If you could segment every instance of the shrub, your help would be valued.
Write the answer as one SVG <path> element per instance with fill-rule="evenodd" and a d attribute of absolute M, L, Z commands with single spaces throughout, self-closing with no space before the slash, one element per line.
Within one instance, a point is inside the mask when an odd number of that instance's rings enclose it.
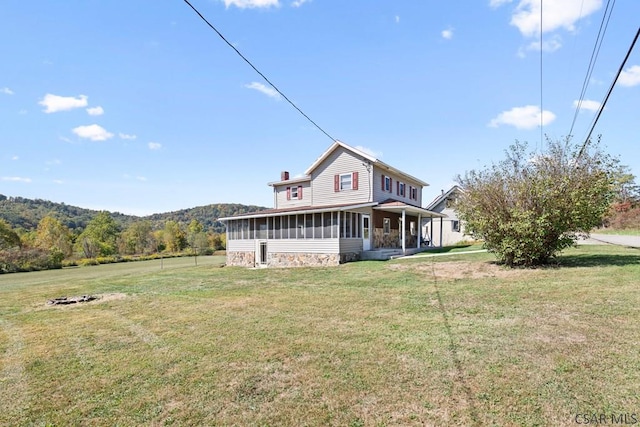
<path fill-rule="evenodd" d="M 468 231 L 485 242 L 485 246 L 497 256 L 499 262 L 512 266 L 532 266 L 546 263 L 560 251 L 574 244 L 580 234 L 587 234 L 593 228 L 601 224 L 603 216 L 609 208 L 612 197 L 612 178 L 615 161 L 598 150 L 597 144 L 588 143 L 585 147 L 573 146 L 568 141 L 547 142 L 547 153 L 527 153 L 525 144 L 517 142 L 506 151 L 507 159 L 484 170 L 467 172 L 464 177 L 457 177 L 464 190 L 454 205 L 459 215 L 465 223 Z"/>

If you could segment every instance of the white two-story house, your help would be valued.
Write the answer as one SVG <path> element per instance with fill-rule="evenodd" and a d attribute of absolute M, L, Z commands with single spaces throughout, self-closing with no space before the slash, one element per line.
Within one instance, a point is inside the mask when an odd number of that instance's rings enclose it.
<path fill-rule="evenodd" d="M 336 141 L 306 170 L 303 177 L 290 179 L 288 172 L 282 172 L 280 180 L 267 184 L 273 188 L 274 208 L 254 213 L 222 218 L 227 227 L 227 265 L 240 266 L 282 266 L 334 265 L 363 258 L 363 254 L 383 249 L 393 249 L 402 254 L 417 252 L 425 240 L 421 234 L 423 219 L 445 216 L 422 208 L 422 188 L 428 184 L 342 142 Z"/>

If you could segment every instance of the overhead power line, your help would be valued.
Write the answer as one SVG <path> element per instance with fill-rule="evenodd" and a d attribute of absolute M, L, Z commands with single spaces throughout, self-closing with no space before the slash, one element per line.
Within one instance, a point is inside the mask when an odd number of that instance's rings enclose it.
<path fill-rule="evenodd" d="M 594 45 L 591 56 L 585 76 L 579 98 L 576 104 L 576 108 L 570 129 L 568 135 L 571 136 L 578 116 L 581 109 L 589 82 L 599 54 L 600 48 L 602 44 L 615 3 L 615 1 L 608 0 L 605 9 Z M 609 7 L 611 3 L 611 9 Z"/>
<path fill-rule="evenodd" d="M 188 0 L 183 0 L 207 25 L 231 48 L 257 73 L 281 96 L 303 116 L 318 129 L 329 138 L 333 141 L 337 140 L 334 138 L 306 114 L 294 103 L 273 83 L 250 61 L 232 44 L 225 38 L 223 34 L 200 13 Z"/>
<path fill-rule="evenodd" d="M 622 72 L 625 65 L 634 48 L 635 44 L 640 36 L 640 27 L 639 27 L 633 40 L 629 48 L 607 93 L 603 101 L 600 106 L 597 114 L 593 121 L 592 125 L 579 153 L 577 158 L 580 158 L 585 150 L 592 133 L 603 111 L 608 100 L 619 77 Z"/>

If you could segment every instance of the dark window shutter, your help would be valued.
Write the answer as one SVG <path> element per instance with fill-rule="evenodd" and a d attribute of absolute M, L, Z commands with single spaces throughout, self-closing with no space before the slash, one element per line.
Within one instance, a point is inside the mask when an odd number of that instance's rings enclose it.
<path fill-rule="evenodd" d="M 390 185 L 389 188 L 389 192 L 392 193 L 393 183 L 393 182 L 392 178 L 389 178 Z"/>
<path fill-rule="evenodd" d="M 396 183 L 397 195 L 400 195 L 400 183 L 398 180 Z"/>
<path fill-rule="evenodd" d="M 287 187 L 286 190 L 286 196 L 287 200 L 290 200 L 291 198 L 291 191 L 290 187 Z"/>
<path fill-rule="evenodd" d="M 303 198 L 302 187 L 303 186 L 298 186 L 298 199 L 302 199 Z"/>
<path fill-rule="evenodd" d="M 381 188 L 383 192 L 385 189 L 385 176 L 383 175 L 381 175 Z"/>
<path fill-rule="evenodd" d="M 352 189 L 354 190 L 358 190 L 358 173 L 357 171 L 352 173 Z"/>
<path fill-rule="evenodd" d="M 338 174 L 337 174 L 335 175 L 334 176 L 334 192 L 339 192 L 340 190 L 340 178 Z"/>

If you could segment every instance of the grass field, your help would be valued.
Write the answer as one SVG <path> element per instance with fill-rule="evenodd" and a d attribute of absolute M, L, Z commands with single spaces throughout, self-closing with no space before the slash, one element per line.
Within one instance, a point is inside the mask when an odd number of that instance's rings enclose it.
<path fill-rule="evenodd" d="M 615 416 L 640 413 L 640 251 L 608 246 L 585 246 L 567 251 L 556 267 L 533 270 L 506 270 L 491 263 L 493 256 L 483 253 L 383 262 L 358 262 L 330 268 L 248 270 L 218 266 L 220 259 L 206 257 L 160 268 L 157 261 L 0 276 L 0 425 L 257 425 L 360 426 L 431 425 L 503 426 L 576 425 L 577 414 Z M 83 294 L 102 295 L 99 301 L 73 306 L 46 306 L 47 298 Z"/>
<path fill-rule="evenodd" d="M 636 229 L 610 230 L 612 229 L 597 229 L 592 231 L 594 232 L 592 233 L 608 234 L 615 235 L 629 235 L 636 236 L 640 235 L 640 230 Z"/>

